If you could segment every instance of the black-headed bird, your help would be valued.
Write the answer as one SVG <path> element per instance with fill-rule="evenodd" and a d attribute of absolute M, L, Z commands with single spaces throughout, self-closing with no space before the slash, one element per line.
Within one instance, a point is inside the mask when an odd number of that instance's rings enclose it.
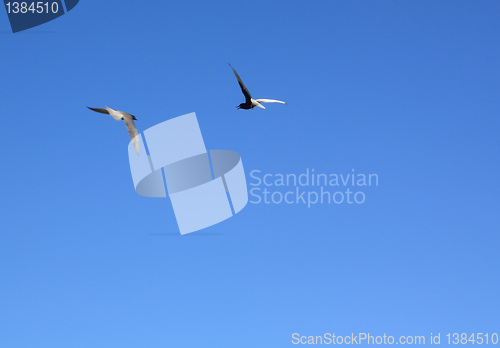
<path fill-rule="evenodd" d="M 237 108 L 238 109 L 252 109 L 257 106 L 263 109 L 265 109 L 265 107 L 260 103 L 276 103 L 287 104 L 286 102 L 278 100 L 268 99 L 253 99 L 250 93 L 242 81 L 235 69 L 228 63 L 229 65 L 232 69 L 238 81 L 238 83 L 245 97 L 245 102 L 240 104 Z"/>

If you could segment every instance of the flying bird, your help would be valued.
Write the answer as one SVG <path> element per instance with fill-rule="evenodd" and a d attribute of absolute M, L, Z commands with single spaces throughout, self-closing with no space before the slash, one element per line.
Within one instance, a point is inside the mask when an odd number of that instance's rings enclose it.
<path fill-rule="evenodd" d="M 242 81 L 235 69 L 229 63 L 229 65 L 232 69 L 238 81 L 238 83 L 245 97 L 245 102 L 236 107 L 239 109 L 252 109 L 257 106 L 263 109 L 265 109 L 265 107 L 260 103 L 276 103 L 287 104 L 286 102 L 277 100 L 269 99 L 253 99 L 250 93 L 247 88 Z"/>
<path fill-rule="evenodd" d="M 133 143 L 135 149 L 138 155 L 139 155 L 138 133 L 133 121 L 138 119 L 136 117 L 126 112 L 112 109 L 106 106 L 105 109 L 99 108 L 94 108 L 88 107 L 90 110 L 101 113 L 110 115 L 117 121 L 124 120 L 127 129 L 130 137 Z"/>

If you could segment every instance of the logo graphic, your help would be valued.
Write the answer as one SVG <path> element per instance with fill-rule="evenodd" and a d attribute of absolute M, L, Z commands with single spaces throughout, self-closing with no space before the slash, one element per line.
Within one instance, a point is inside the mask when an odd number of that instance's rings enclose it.
<path fill-rule="evenodd" d="M 61 16 L 72 9 L 78 4 L 79 0 L 57 0 L 35 1 L 31 0 L 25 1 L 16 1 L 4 0 L 4 2 L 12 30 L 14 33 L 28 29 L 43 24 Z"/>
<path fill-rule="evenodd" d="M 166 197 L 168 191 L 181 234 L 191 233 L 216 224 L 227 219 L 242 210 L 248 202 L 248 194 L 246 180 L 241 158 L 239 154 L 233 151 L 225 150 L 211 150 L 207 152 L 195 113 L 191 113 L 168 120 L 150 128 L 138 135 L 139 151 L 138 155 L 131 140 L 128 147 L 129 161 L 135 190 L 140 195 L 147 197 Z"/>

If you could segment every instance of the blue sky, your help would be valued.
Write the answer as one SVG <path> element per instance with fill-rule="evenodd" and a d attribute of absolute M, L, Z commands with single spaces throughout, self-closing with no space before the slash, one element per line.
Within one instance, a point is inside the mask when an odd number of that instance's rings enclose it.
<path fill-rule="evenodd" d="M 294 332 L 303 335 L 370 333 L 374 335 L 425 335 L 453 332 L 499 332 L 499 162 L 500 3 L 493 1 L 334 1 L 242 2 L 83 0 L 70 13 L 34 29 L 12 35 L 6 13 L 0 14 L 0 37 L 2 48 L 2 75 L 0 105 L 4 133 L 0 232 L 0 347 L 289 347 Z M 139 132 L 174 116 L 196 111 L 207 148 L 235 150 L 241 155 L 249 183 L 251 169 L 269 173 L 303 173 L 308 167 L 324 173 L 378 173 L 380 186 L 367 189 L 363 205 L 278 205 L 250 204 L 235 217 L 200 232 L 180 237 L 169 200 L 138 197 L 133 188 L 127 156 L 128 136 L 122 124 L 86 109 L 106 105 L 135 114 Z M 283 99 L 289 105 L 269 105 L 266 110 L 235 110 L 244 99 L 227 62 L 231 62 L 255 97 Z"/>

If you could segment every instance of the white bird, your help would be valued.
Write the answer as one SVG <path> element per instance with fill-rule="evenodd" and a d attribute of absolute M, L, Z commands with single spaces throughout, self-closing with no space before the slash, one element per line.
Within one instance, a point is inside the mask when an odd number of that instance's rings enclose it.
<path fill-rule="evenodd" d="M 135 116 L 123 111 L 114 110 L 106 106 L 105 109 L 99 108 L 94 108 L 88 107 L 90 110 L 101 113 L 110 115 L 117 121 L 124 120 L 127 129 L 131 140 L 138 155 L 139 155 L 138 133 L 133 120 L 137 120 Z"/>
<path fill-rule="evenodd" d="M 276 103 L 287 104 L 286 102 L 278 100 L 268 99 L 253 99 L 249 91 L 242 81 L 235 69 L 229 63 L 229 65 L 232 69 L 238 81 L 240 87 L 245 97 L 245 103 L 242 103 L 236 107 L 239 109 L 252 109 L 257 106 L 263 109 L 265 109 L 265 107 L 260 103 Z"/>

